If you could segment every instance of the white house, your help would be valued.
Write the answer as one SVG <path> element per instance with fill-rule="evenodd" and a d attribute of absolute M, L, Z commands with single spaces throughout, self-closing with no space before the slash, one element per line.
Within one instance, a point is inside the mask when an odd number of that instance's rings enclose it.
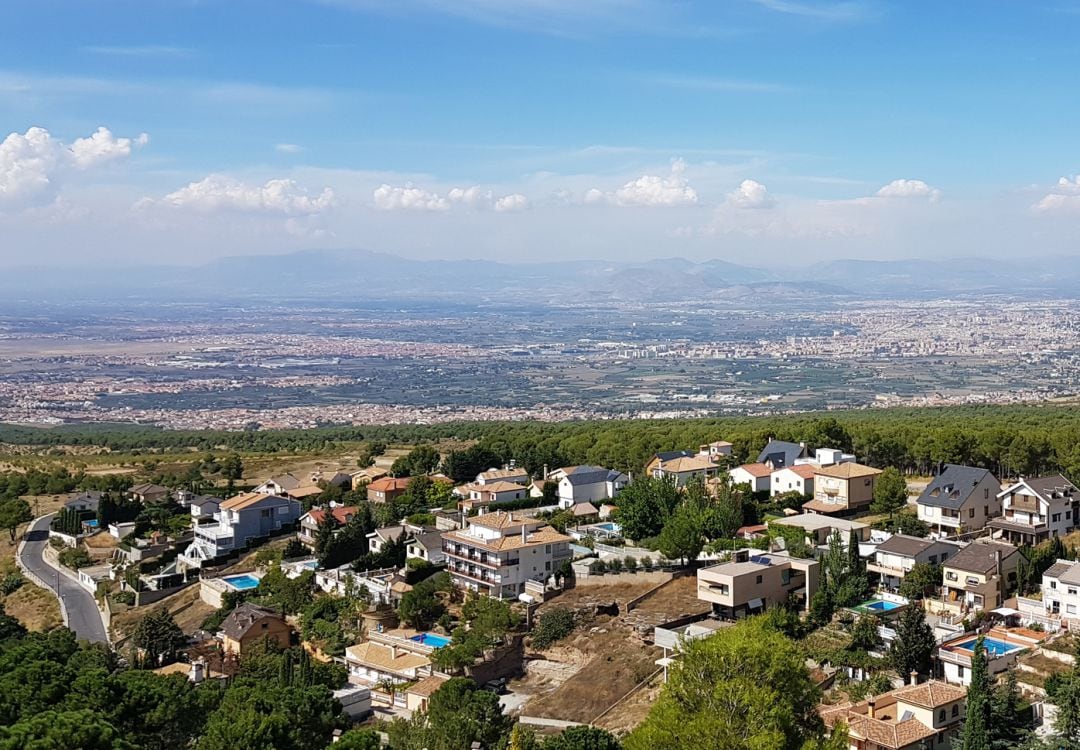
<path fill-rule="evenodd" d="M 483 472 L 479 473 L 475 479 L 475 484 L 482 485 L 499 482 L 507 482 L 522 485 L 528 485 L 532 479 L 529 474 L 525 469 L 512 466 L 508 466 L 501 469 L 493 468 Z"/>
<path fill-rule="evenodd" d="M 867 570 L 880 574 L 882 588 L 896 591 L 904 578 L 916 564 L 941 565 L 961 549 L 959 544 L 943 540 L 931 540 L 900 534 L 895 534 L 877 546 L 873 560 L 867 564 Z"/>
<path fill-rule="evenodd" d="M 1058 560 L 1044 572 L 1042 580 L 1042 602 L 1044 609 L 1044 616 L 1062 620 L 1071 631 L 1080 625 L 1080 562 L 1063 560 Z"/>
<path fill-rule="evenodd" d="M 582 465 L 560 468 L 548 475 L 547 480 L 558 482 L 558 498 L 560 507 L 566 509 L 577 503 L 590 502 L 596 504 L 615 497 L 629 482 L 629 477 L 624 473 L 596 466 Z"/>
<path fill-rule="evenodd" d="M 1002 517 L 989 522 L 994 538 L 1007 540 L 1015 544 L 1035 545 L 1052 538 L 1067 535 L 1077 524 L 1077 512 L 1080 505 L 1080 491 L 1063 475 L 1026 479 L 1022 478 L 998 494 L 1002 510 Z"/>
<path fill-rule="evenodd" d="M 770 496 L 775 496 L 791 492 L 797 492 L 803 495 L 813 495 L 815 471 L 819 466 L 812 463 L 806 463 L 783 468 L 772 472 L 770 476 Z"/>
<path fill-rule="evenodd" d="M 735 467 L 728 472 L 734 485 L 748 484 L 753 492 L 765 492 L 770 490 L 772 469 L 764 463 L 751 463 Z"/>
<path fill-rule="evenodd" d="M 199 568 L 204 564 L 233 551 L 245 548 L 251 540 L 266 537 L 299 520 L 301 508 L 298 501 L 286 497 L 253 492 L 239 495 L 222 502 L 211 523 L 194 523 L 194 540 L 177 559 L 183 567 Z"/>

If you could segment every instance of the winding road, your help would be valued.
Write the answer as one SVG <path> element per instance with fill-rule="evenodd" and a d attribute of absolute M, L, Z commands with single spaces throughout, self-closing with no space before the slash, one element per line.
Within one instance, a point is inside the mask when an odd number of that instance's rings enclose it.
<path fill-rule="evenodd" d="M 38 579 L 36 583 L 42 584 L 60 599 L 67 625 L 79 639 L 94 642 L 109 643 L 109 639 L 99 610 L 92 594 L 82 587 L 71 573 L 63 571 L 47 562 L 43 555 L 48 542 L 48 527 L 53 517 L 51 514 L 37 519 L 28 527 L 22 544 L 18 552 L 22 566 Z"/>

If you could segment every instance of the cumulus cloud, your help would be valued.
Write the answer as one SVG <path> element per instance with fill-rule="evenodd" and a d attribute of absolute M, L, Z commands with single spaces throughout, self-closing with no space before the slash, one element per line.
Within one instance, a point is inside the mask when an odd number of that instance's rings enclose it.
<path fill-rule="evenodd" d="M 108 162 L 128 157 L 134 148 L 144 145 L 150 140 L 145 133 L 135 138 L 117 138 L 107 128 L 101 127 L 89 137 L 75 139 L 69 146 L 55 138 L 44 128 L 32 127 L 23 134 L 15 132 L 9 134 L 0 144 L 0 202 L 12 204 L 19 202 L 34 202 L 55 197 L 60 182 L 73 171 L 85 171 Z"/>
<path fill-rule="evenodd" d="M 525 195 L 518 193 L 502 196 L 495 201 L 494 206 L 495 211 L 500 212 L 513 212 L 525 210 L 530 207 L 530 203 Z"/>
<path fill-rule="evenodd" d="M 922 180 L 896 179 L 880 188 L 875 195 L 882 198 L 926 198 L 933 202 L 939 200 L 941 196 L 941 191 L 932 187 Z"/>
<path fill-rule="evenodd" d="M 606 193 L 594 188 L 587 191 L 584 196 L 584 201 L 589 204 L 607 202 L 622 206 L 670 207 L 696 204 L 698 200 L 697 192 L 689 184 L 685 176 L 686 164 L 683 159 L 677 159 L 672 162 L 670 174 L 666 176 L 654 175 L 644 175 L 628 182 L 611 193 Z"/>
<path fill-rule="evenodd" d="M 404 187 L 395 187 L 384 183 L 373 191 L 373 198 L 375 207 L 384 211 L 407 210 L 434 211 L 444 211 L 449 209 L 450 201 L 436 193 L 416 187 L 410 183 L 406 183 Z"/>
<path fill-rule="evenodd" d="M 1039 213 L 1080 213 L 1080 176 L 1065 176 L 1060 178 L 1055 186 L 1042 198 L 1032 206 L 1033 210 Z"/>
<path fill-rule="evenodd" d="M 494 199 L 492 191 L 483 189 L 479 186 L 473 186 L 466 188 L 454 187 L 447 194 L 447 198 L 451 203 L 461 204 L 473 207 L 485 207 L 491 205 Z"/>
<path fill-rule="evenodd" d="M 322 213 L 336 205 L 333 190 L 328 187 L 315 196 L 291 179 L 272 179 L 261 185 L 247 184 L 229 176 L 214 174 L 165 196 L 161 202 L 169 206 L 207 212 L 222 211 L 234 211 L 302 216 Z"/>
<path fill-rule="evenodd" d="M 774 207 L 776 203 L 775 199 L 768 191 L 765 185 L 750 178 L 742 181 L 738 189 L 728 194 L 727 199 L 732 206 L 743 209 L 765 209 Z"/>

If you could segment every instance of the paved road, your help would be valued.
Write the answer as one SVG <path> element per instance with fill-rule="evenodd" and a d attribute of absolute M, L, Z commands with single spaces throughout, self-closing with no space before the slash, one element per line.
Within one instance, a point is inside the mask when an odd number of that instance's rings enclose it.
<path fill-rule="evenodd" d="M 24 543 L 19 553 L 22 564 L 48 586 L 54 596 L 58 591 L 67 614 L 68 627 L 73 630 L 78 638 L 96 642 L 108 643 L 109 639 L 93 596 L 79 584 L 73 576 L 61 572 L 43 559 L 43 552 L 48 542 L 48 526 L 52 519 L 52 514 L 35 520 L 26 531 Z"/>

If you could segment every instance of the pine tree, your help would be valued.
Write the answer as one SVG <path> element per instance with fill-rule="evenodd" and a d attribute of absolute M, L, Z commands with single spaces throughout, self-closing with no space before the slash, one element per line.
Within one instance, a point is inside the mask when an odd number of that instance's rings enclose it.
<path fill-rule="evenodd" d="M 966 715 L 960 737 L 962 750 L 991 750 L 991 688 L 983 635 L 976 640 L 971 661 L 971 683 L 968 689 Z"/>
<path fill-rule="evenodd" d="M 928 673 L 931 663 L 931 656 L 936 644 L 932 629 L 926 622 L 925 615 L 918 603 L 912 603 L 902 611 L 896 625 L 896 636 L 890 649 L 890 661 L 901 678 L 906 680 L 911 671 L 922 674 Z"/>
<path fill-rule="evenodd" d="M 1010 750 L 1021 745 L 1029 732 L 1030 710 L 1021 714 L 1021 696 L 1014 670 L 1009 670 L 1006 674 L 1005 681 L 992 694 L 990 710 L 991 745 L 994 750 Z"/>

